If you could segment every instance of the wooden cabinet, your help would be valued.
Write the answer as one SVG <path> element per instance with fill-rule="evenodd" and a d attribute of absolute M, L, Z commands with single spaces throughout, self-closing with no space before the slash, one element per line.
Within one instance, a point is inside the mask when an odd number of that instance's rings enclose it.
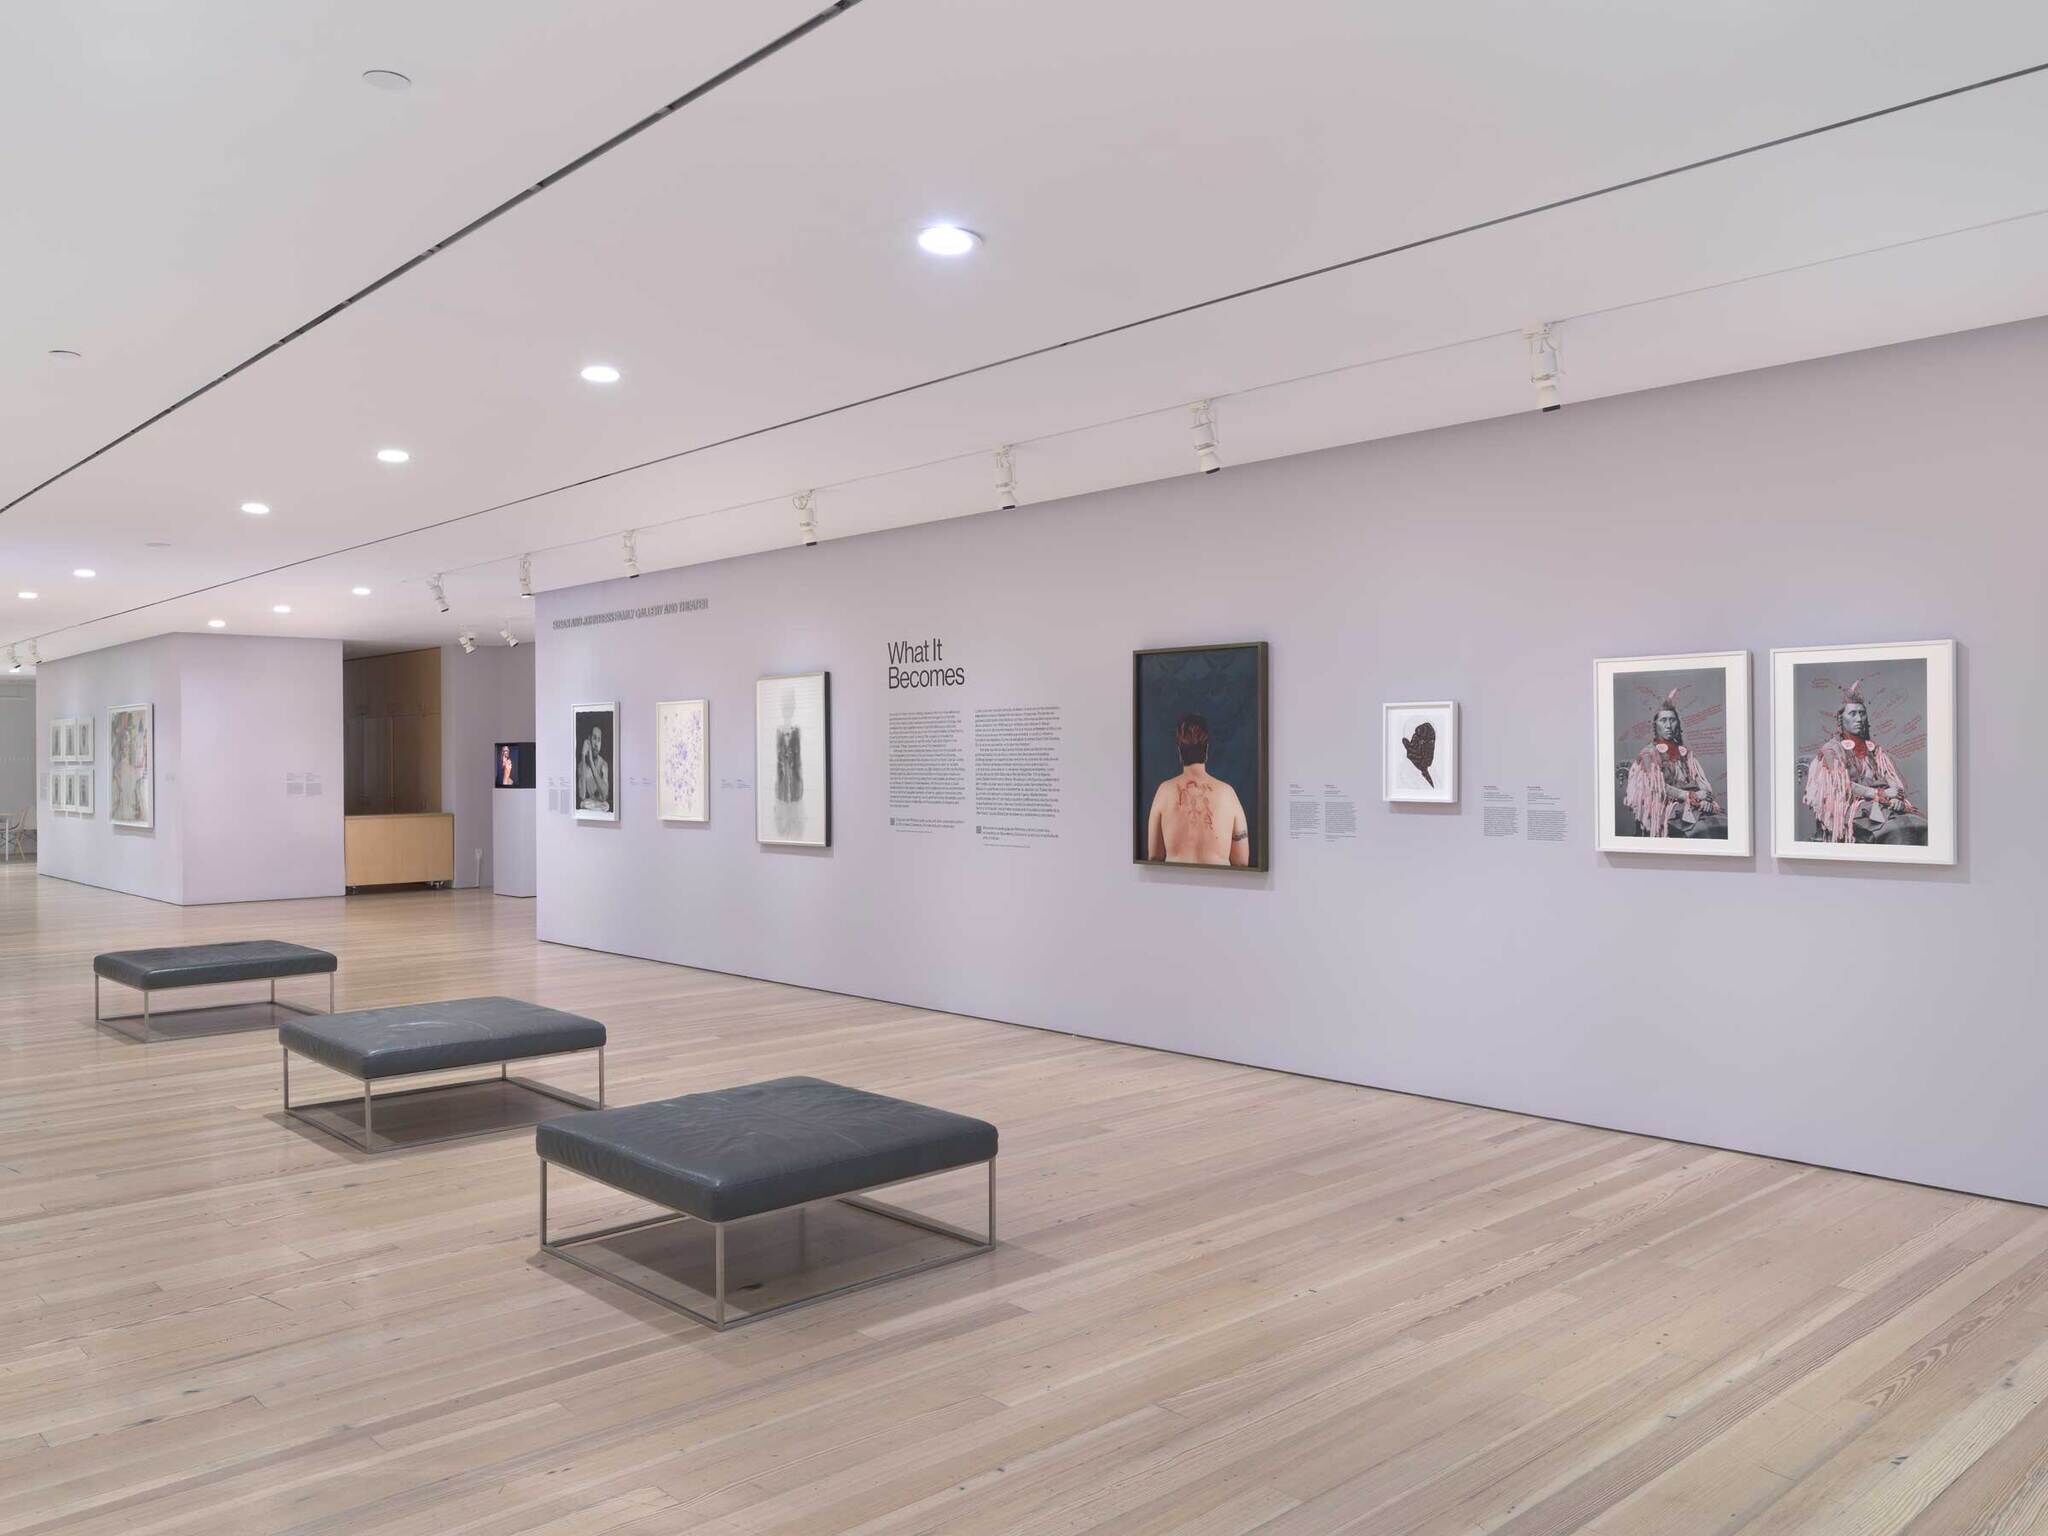
<path fill-rule="evenodd" d="M 454 831 L 452 814 L 438 813 L 346 816 L 344 820 L 345 882 L 349 888 L 422 883 L 452 883 L 454 876 Z"/>

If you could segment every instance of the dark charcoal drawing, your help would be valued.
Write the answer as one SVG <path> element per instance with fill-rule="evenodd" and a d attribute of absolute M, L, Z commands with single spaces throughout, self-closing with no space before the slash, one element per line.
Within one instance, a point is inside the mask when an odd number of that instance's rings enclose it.
<path fill-rule="evenodd" d="M 1406 757 L 1431 787 L 1435 788 L 1435 781 L 1430 772 L 1436 750 L 1436 733 L 1433 724 L 1425 720 L 1417 725 L 1412 735 L 1401 740 Z"/>

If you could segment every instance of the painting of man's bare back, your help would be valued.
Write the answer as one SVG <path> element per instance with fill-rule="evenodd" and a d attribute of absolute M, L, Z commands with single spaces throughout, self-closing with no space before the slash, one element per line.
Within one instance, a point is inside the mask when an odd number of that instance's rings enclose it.
<path fill-rule="evenodd" d="M 1255 870 L 1267 869 L 1266 760 L 1267 716 L 1267 656 L 1265 642 L 1141 651 L 1134 655 L 1134 857 L 1137 862 Z"/>

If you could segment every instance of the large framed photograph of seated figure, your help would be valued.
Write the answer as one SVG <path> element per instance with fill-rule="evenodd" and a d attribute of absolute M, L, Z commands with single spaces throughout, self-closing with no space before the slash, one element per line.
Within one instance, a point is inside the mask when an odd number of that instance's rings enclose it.
<path fill-rule="evenodd" d="M 618 743 L 618 704 L 614 702 L 573 705 L 574 753 L 574 814 L 577 821 L 619 822 L 620 797 Z"/>
<path fill-rule="evenodd" d="M 1744 857 L 1751 854 L 1753 830 L 1750 655 L 1743 651 L 1606 659 L 1596 662 L 1595 822 L 1597 847 L 1604 852 Z"/>
<path fill-rule="evenodd" d="M 1268 867 L 1269 822 L 1267 813 L 1268 661 L 1265 641 L 1137 651 L 1133 658 L 1133 855 L 1135 862 L 1232 870 L 1265 871 Z"/>
<path fill-rule="evenodd" d="M 756 686 L 756 772 L 757 842 L 763 845 L 829 848 L 831 828 L 830 740 L 830 673 L 813 673 L 758 678 Z"/>
<path fill-rule="evenodd" d="M 1889 863 L 1952 864 L 1956 861 L 1957 776 L 1954 642 L 1938 641 L 1772 650 L 1773 853 L 1778 857 Z"/>

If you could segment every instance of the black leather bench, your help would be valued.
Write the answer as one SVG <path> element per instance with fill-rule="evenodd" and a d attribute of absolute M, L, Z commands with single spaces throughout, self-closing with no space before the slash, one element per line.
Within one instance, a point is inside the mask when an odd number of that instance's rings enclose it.
<path fill-rule="evenodd" d="M 789 1077 L 739 1087 L 561 1117 L 537 1128 L 541 1249 L 719 1329 L 984 1252 L 995 1244 L 996 1127 L 981 1120 L 808 1077 Z M 727 1320 L 726 1237 L 728 1224 L 832 1199 L 957 1240 L 967 1249 Z M 678 1220 L 704 1223 L 713 1229 L 713 1308 L 710 1314 L 587 1261 L 567 1249 Z M 547 1175 L 550 1164 L 661 1206 L 671 1214 L 553 1241 L 548 1240 Z M 985 1164 L 988 1171 L 988 1210 L 985 1236 L 860 1197 L 884 1186 Z"/>
<path fill-rule="evenodd" d="M 444 1084 L 374 1095 L 374 1084 L 390 1079 L 488 1065 L 498 1067 L 497 1077 L 483 1082 L 503 1095 L 531 1095 L 585 1110 L 603 1107 L 605 1026 L 596 1020 L 507 997 L 479 997 L 405 1005 L 290 1020 L 280 1025 L 285 1112 L 371 1153 L 482 1134 L 534 1123 L 530 1118 L 396 1140 L 375 1132 L 374 1103 L 428 1095 L 449 1095 L 477 1088 L 477 1082 Z M 509 1063 L 591 1051 L 597 1052 L 598 1096 L 595 1101 L 509 1073 Z M 361 1096 L 296 1105 L 290 1099 L 290 1061 L 295 1054 L 361 1082 Z M 353 1112 L 360 1106 L 360 1126 Z"/>
<path fill-rule="evenodd" d="M 270 1004 L 303 1014 L 313 1010 L 276 1000 L 276 982 L 281 979 L 325 974 L 328 978 L 328 1009 L 332 1013 L 338 957 L 324 950 L 273 940 L 254 940 L 108 952 L 94 957 L 95 1022 L 133 1039 L 150 1040 L 153 1014 L 150 998 L 155 991 L 263 980 L 270 982 Z M 104 1016 L 100 1005 L 100 983 L 104 979 L 142 992 L 144 1005 L 141 1015 Z M 141 1021 L 140 1033 L 119 1026 L 138 1017 Z M 209 1009 L 180 1009 L 176 1013 L 214 1011 Z"/>

